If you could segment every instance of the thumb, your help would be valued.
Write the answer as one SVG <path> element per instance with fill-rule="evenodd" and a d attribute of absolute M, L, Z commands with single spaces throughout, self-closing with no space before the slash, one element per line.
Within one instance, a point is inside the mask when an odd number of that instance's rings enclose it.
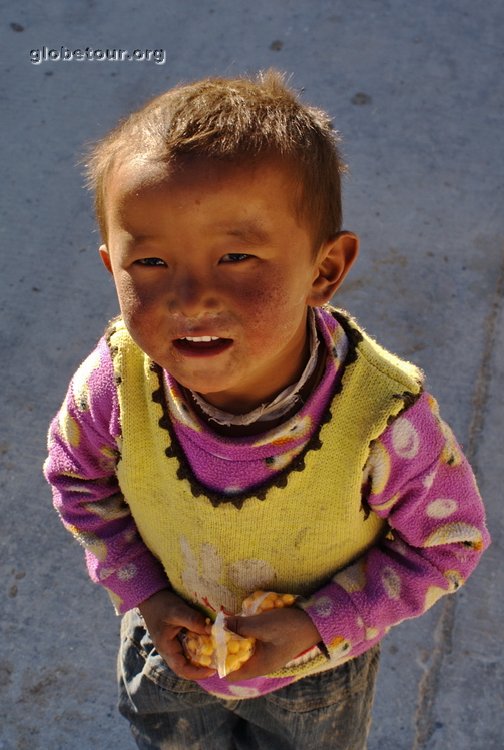
<path fill-rule="evenodd" d="M 211 626 L 209 618 L 205 618 L 203 614 L 196 610 L 188 607 L 181 615 L 178 620 L 177 625 L 191 631 L 202 635 L 210 633 Z"/>
<path fill-rule="evenodd" d="M 183 628 L 200 634 L 204 634 L 208 632 L 209 628 L 206 621 L 207 619 L 203 613 L 191 606 L 180 600 L 178 600 L 173 607 L 169 607 L 163 614 L 163 618 L 164 622 L 174 627 Z"/>

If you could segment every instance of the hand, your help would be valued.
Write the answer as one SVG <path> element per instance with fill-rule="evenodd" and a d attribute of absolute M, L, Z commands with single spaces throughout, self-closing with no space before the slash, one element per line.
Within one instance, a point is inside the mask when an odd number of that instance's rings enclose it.
<path fill-rule="evenodd" d="M 192 665 L 184 655 L 182 645 L 177 636 L 183 628 L 199 634 L 209 634 L 210 626 L 205 623 L 205 618 L 202 613 L 186 604 L 183 600 L 172 591 L 165 589 L 155 594 L 138 606 L 144 620 L 155 647 L 172 671 L 180 677 L 191 680 L 204 679 L 215 674 L 215 670 Z"/>
<path fill-rule="evenodd" d="M 246 617 L 231 616 L 226 618 L 226 627 L 242 637 L 252 637 L 256 639 L 256 647 L 253 655 L 241 668 L 226 677 L 227 681 L 240 681 L 268 674 L 281 668 L 304 651 L 323 640 L 311 619 L 304 611 L 296 607 L 271 610 L 257 615 Z"/>

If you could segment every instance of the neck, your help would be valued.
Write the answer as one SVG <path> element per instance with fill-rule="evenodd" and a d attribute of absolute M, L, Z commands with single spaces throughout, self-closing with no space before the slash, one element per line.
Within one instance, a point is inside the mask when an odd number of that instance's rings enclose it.
<path fill-rule="evenodd" d="M 183 388 L 187 401 L 191 403 L 199 419 L 207 424 L 211 429 L 220 434 L 235 436 L 247 436 L 267 431 L 285 422 L 295 414 L 305 403 L 322 378 L 327 358 L 325 345 L 321 349 L 314 314 L 308 319 L 309 327 L 302 364 L 290 382 L 280 390 L 268 395 L 258 403 L 247 404 L 241 409 L 223 411 L 206 397 Z"/>

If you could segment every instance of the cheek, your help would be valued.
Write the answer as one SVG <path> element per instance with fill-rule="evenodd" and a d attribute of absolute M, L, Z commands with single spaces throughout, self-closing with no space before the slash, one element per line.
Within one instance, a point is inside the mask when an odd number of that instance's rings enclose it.
<path fill-rule="evenodd" d="M 157 301 L 157 295 L 142 288 L 137 284 L 135 284 L 129 274 L 122 274 L 116 281 L 116 286 L 122 314 L 126 321 L 133 321 L 140 318 L 146 314 L 150 314 Z"/>
<path fill-rule="evenodd" d="M 239 308 L 246 316 L 249 332 L 270 338 L 283 331 L 288 332 L 299 325 L 299 320 L 303 318 L 306 310 L 306 301 L 302 291 L 294 287 L 286 285 L 284 280 L 280 278 L 268 278 L 252 284 L 240 284 Z"/>

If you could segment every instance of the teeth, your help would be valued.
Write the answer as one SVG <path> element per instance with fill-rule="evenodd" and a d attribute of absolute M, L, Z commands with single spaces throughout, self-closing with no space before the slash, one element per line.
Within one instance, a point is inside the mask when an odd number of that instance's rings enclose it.
<path fill-rule="evenodd" d="M 182 340 L 186 340 L 192 342 L 206 342 L 215 341 L 219 339 L 219 337 L 211 336 L 204 336 L 196 337 L 184 336 L 186 337 L 181 337 Z"/>

